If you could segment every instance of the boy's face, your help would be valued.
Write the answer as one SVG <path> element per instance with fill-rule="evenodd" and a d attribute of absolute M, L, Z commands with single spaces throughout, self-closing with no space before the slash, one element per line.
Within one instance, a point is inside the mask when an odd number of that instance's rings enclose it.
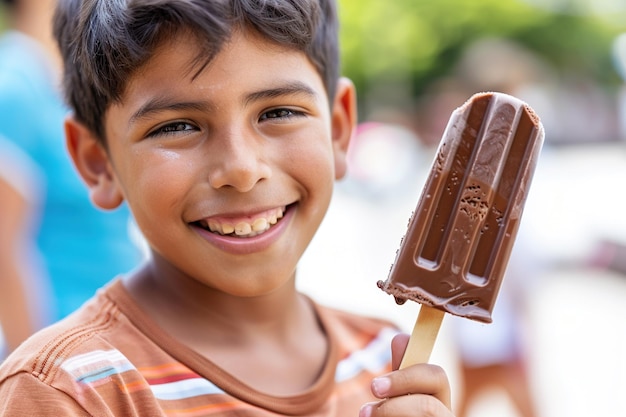
<path fill-rule="evenodd" d="M 238 33 L 203 71 L 193 64 L 197 51 L 193 39 L 180 36 L 160 47 L 152 59 L 132 78 L 121 100 L 107 111 L 104 121 L 109 150 L 100 163 L 81 162 L 81 134 L 68 140 L 78 167 L 85 164 L 97 180 L 90 183 L 93 200 L 102 207 L 113 208 L 122 198 L 127 201 L 152 250 L 155 264 L 166 267 L 152 270 L 186 275 L 220 291 L 239 296 L 249 296 L 267 293 L 292 278 L 297 262 L 319 226 L 330 201 L 334 180 L 345 172 L 345 154 L 355 121 L 353 85 L 344 80 L 340 84 L 338 98 L 332 112 L 321 78 L 304 54 L 277 47 L 249 33 Z"/>

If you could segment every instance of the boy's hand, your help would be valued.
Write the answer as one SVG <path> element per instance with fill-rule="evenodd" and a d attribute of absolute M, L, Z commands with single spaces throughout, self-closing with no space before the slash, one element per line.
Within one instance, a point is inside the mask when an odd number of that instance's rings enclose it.
<path fill-rule="evenodd" d="M 412 366 L 397 371 L 410 336 L 402 334 L 395 337 L 392 342 L 392 360 L 395 371 L 374 379 L 372 383 L 372 393 L 382 401 L 366 404 L 360 409 L 359 417 L 452 417 L 450 396 L 450 386 L 446 375 L 442 368 L 428 364 L 421 364 Z"/>

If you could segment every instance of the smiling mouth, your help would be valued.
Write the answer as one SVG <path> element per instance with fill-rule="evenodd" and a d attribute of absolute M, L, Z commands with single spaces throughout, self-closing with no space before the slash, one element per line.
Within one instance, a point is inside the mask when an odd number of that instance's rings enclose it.
<path fill-rule="evenodd" d="M 193 223 L 198 226 L 213 233 L 225 236 L 230 236 L 244 238 L 253 237 L 264 233 L 270 229 L 273 225 L 277 224 L 284 215 L 287 207 L 283 206 L 278 208 L 268 210 L 262 213 L 252 216 L 234 219 L 217 219 L 212 218 L 200 220 Z"/>

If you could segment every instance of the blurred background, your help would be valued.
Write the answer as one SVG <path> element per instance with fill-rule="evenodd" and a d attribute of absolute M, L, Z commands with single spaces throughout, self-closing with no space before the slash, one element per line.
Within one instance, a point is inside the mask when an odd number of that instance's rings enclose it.
<path fill-rule="evenodd" d="M 465 320 L 447 315 L 430 361 L 446 367 L 453 385 L 455 408 L 465 401 L 465 394 L 476 392 L 469 400 L 465 417 L 568 417 L 587 416 L 620 417 L 626 415 L 626 328 L 626 221 L 624 217 L 626 172 L 626 2 L 622 0 L 339 0 L 343 73 L 356 83 L 359 94 L 360 123 L 349 157 L 349 176 L 339 183 L 330 211 L 300 265 L 298 286 L 323 303 L 392 320 L 409 332 L 420 307 L 413 302 L 400 306 L 375 286 L 377 281 L 386 278 L 409 217 L 416 204 L 438 144 L 451 111 L 478 91 L 503 91 L 527 101 L 541 117 L 546 130 L 546 141 L 525 211 L 522 225 L 492 324 L 465 328 Z M 6 15 L 0 10 L 0 31 L 7 27 Z"/>
<path fill-rule="evenodd" d="M 626 415 L 626 326 L 626 219 L 624 215 L 626 170 L 626 2 L 622 0 L 393 0 L 339 0 L 342 23 L 343 70 L 358 86 L 360 123 L 349 157 L 349 176 L 339 183 L 328 215 L 299 267 L 299 287 L 328 304 L 391 319 L 410 332 L 420 307 L 414 302 L 399 306 L 375 285 L 386 278 L 410 216 L 418 200 L 438 144 L 451 112 L 477 91 L 499 91 L 515 95 L 529 103 L 539 115 L 546 129 L 546 140 L 531 189 L 521 227 L 491 324 L 485 326 L 447 314 L 431 360 L 447 368 L 454 390 L 454 405 L 459 417 L 579 417 L 592 415 L 616 417 Z"/>

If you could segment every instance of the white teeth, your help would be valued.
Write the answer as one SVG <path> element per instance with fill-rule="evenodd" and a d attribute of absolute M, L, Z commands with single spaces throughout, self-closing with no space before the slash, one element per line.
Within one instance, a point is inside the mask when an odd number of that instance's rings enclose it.
<path fill-rule="evenodd" d="M 252 226 L 252 230 L 256 232 L 261 232 L 266 230 L 269 228 L 269 224 L 266 218 L 258 218 L 253 222 Z"/>
<path fill-rule="evenodd" d="M 212 219 L 207 221 L 204 225 L 212 232 L 227 235 L 234 234 L 240 237 L 250 237 L 255 236 L 269 230 L 270 226 L 275 224 L 284 216 L 284 208 L 279 208 L 266 213 L 266 217 L 260 217 L 251 222 L 241 221 L 234 225 L 227 223 L 221 223 L 218 221 Z"/>
<path fill-rule="evenodd" d="M 208 227 L 211 232 L 219 232 L 220 230 L 220 226 L 217 222 L 210 220 L 208 223 Z"/>
<path fill-rule="evenodd" d="M 249 223 L 241 222 L 235 226 L 235 234 L 239 236 L 246 235 L 250 234 L 252 230 L 252 226 Z"/>

